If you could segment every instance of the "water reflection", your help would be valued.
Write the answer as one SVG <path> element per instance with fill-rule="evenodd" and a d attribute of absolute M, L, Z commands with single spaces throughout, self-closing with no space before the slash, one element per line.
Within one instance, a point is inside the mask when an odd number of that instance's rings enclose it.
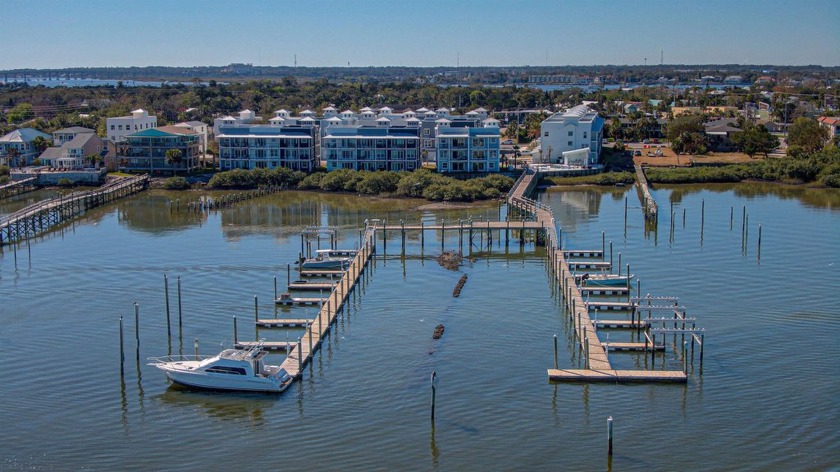
<path fill-rule="evenodd" d="M 679 204 L 687 196 L 702 192 L 721 193 L 732 192 L 737 196 L 752 199 L 760 197 L 774 196 L 784 200 L 797 200 L 810 207 L 834 210 L 840 210 L 840 189 L 814 188 L 763 182 L 749 182 L 730 184 L 693 184 L 671 185 L 656 185 L 656 190 L 670 190 L 670 200 L 671 204 Z"/>
<path fill-rule="evenodd" d="M 181 202 L 179 210 L 177 203 L 169 203 L 175 201 L 165 194 L 156 192 L 148 192 L 137 197 L 121 201 L 117 210 L 119 224 L 134 230 L 161 235 L 201 225 L 207 218 L 206 213 L 187 211 L 185 202 Z"/>
<path fill-rule="evenodd" d="M 247 393 L 235 394 L 224 392 L 199 391 L 186 388 L 176 384 L 171 384 L 164 392 L 156 397 L 164 404 L 180 408 L 187 407 L 195 407 L 194 409 L 201 410 L 209 417 L 225 421 L 236 421 L 247 420 L 254 427 L 263 427 L 265 423 L 265 411 L 274 406 L 279 397 L 262 394 L 251 394 Z"/>

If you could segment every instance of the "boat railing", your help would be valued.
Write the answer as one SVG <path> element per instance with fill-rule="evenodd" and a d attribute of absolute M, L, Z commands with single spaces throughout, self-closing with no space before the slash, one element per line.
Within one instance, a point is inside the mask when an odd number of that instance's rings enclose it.
<path fill-rule="evenodd" d="M 208 359 L 214 356 L 202 355 L 197 356 L 193 355 L 169 355 L 165 356 L 150 357 L 146 359 L 152 364 L 172 362 L 178 362 L 202 360 Z"/>

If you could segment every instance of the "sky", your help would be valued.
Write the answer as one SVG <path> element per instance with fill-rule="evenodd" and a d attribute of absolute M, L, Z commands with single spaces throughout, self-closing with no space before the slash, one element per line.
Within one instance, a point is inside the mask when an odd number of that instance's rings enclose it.
<path fill-rule="evenodd" d="M 25 0 L 4 0 L 0 9 L 0 69 L 147 66 L 194 66 L 248 63 L 264 66 L 294 65 L 296 55 L 298 66 L 511 66 L 618 65 L 669 64 L 705 64 L 840 65 L 840 0 L 669 0 L 389 0 L 263 0 Z"/>

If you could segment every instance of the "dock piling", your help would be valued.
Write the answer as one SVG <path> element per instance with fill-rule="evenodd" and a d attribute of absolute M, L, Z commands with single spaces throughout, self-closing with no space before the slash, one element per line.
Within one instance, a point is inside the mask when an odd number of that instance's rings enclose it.
<path fill-rule="evenodd" d="M 165 290 L 165 306 L 167 326 L 167 331 L 168 337 L 172 338 L 171 337 L 170 309 L 168 291 L 168 279 L 167 274 L 164 274 Z"/>
<path fill-rule="evenodd" d="M 555 333 L 553 337 L 554 353 L 554 367 L 555 369 L 559 369 L 558 356 L 558 347 L 557 336 Z"/>
<path fill-rule="evenodd" d="M 120 369 L 121 377 L 124 377 L 124 363 L 125 359 L 124 352 L 124 346 L 123 323 L 123 316 L 120 316 L 119 321 L 119 331 L 120 353 Z"/>
<path fill-rule="evenodd" d="M 613 419 L 611 416 L 607 418 L 607 432 L 608 448 L 607 452 L 610 457 L 613 453 Z"/>
<path fill-rule="evenodd" d="M 181 286 L 181 278 L 179 275 L 177 278 L 177 285 L 178 305 L 179 327 L 179 334 L 182 329 L 182 309 Z"/>
<path fill-rule="evenodd" d="M 435 418 L 436 396 L 436 373 L 434 370 L 431 375 L 430 383 L 431 393 L 431 420 L 433 423 Z"/>
<path fill-rule="evenodd" d="M 233 317 L 233 332 L 234 346 L 239 343 L 238 342 L 238 335 L 237 322 L 237 318 L 235 314 Z"/>
<path fill-rule="evenodd" d="M 139 307 L 136 301 L 134 304 L 135 326 L 136 355 L 137 360 L 139 363 L 139 348 L 140 344 L 139 337 Z"/>
<path fill-rule="evenodd" d="M 198 360 L 199 358 L 199 342 L 198 338 L 194 338 L 194 352 L 195 360 Z"/>
<path fill-rule="evenodd" d="M 254 312 L 255 322 L 258 321 L 259 318 L 258 313 L 258 298 L 256 294 L 254 297 Z"/>

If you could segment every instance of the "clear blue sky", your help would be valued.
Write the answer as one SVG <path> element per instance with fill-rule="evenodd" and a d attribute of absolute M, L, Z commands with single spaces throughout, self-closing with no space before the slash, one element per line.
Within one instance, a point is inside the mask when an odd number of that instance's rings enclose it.
<path fill-rule="evenodd" d="M 277 1 L 227 0 L 223 1 L 179 0 L 4 0 L 0 12 L 0 69 L 29 68 L 59 68 L 79 66 L 216 65 L 243 62 L 259 65 L 292 65 L 296 53 L 299 66 L 356 66 L 408 65 L 415 66 L 455 65 L 459 58 L 462 66 L 499 65 L 578 65 L 659 63 L 662 50 L 665 64 L 698 64 L 715 63 L 840 66 L 840 0 L 660 0 L 574 0 L 391 0 L 311 0 Z"/>

